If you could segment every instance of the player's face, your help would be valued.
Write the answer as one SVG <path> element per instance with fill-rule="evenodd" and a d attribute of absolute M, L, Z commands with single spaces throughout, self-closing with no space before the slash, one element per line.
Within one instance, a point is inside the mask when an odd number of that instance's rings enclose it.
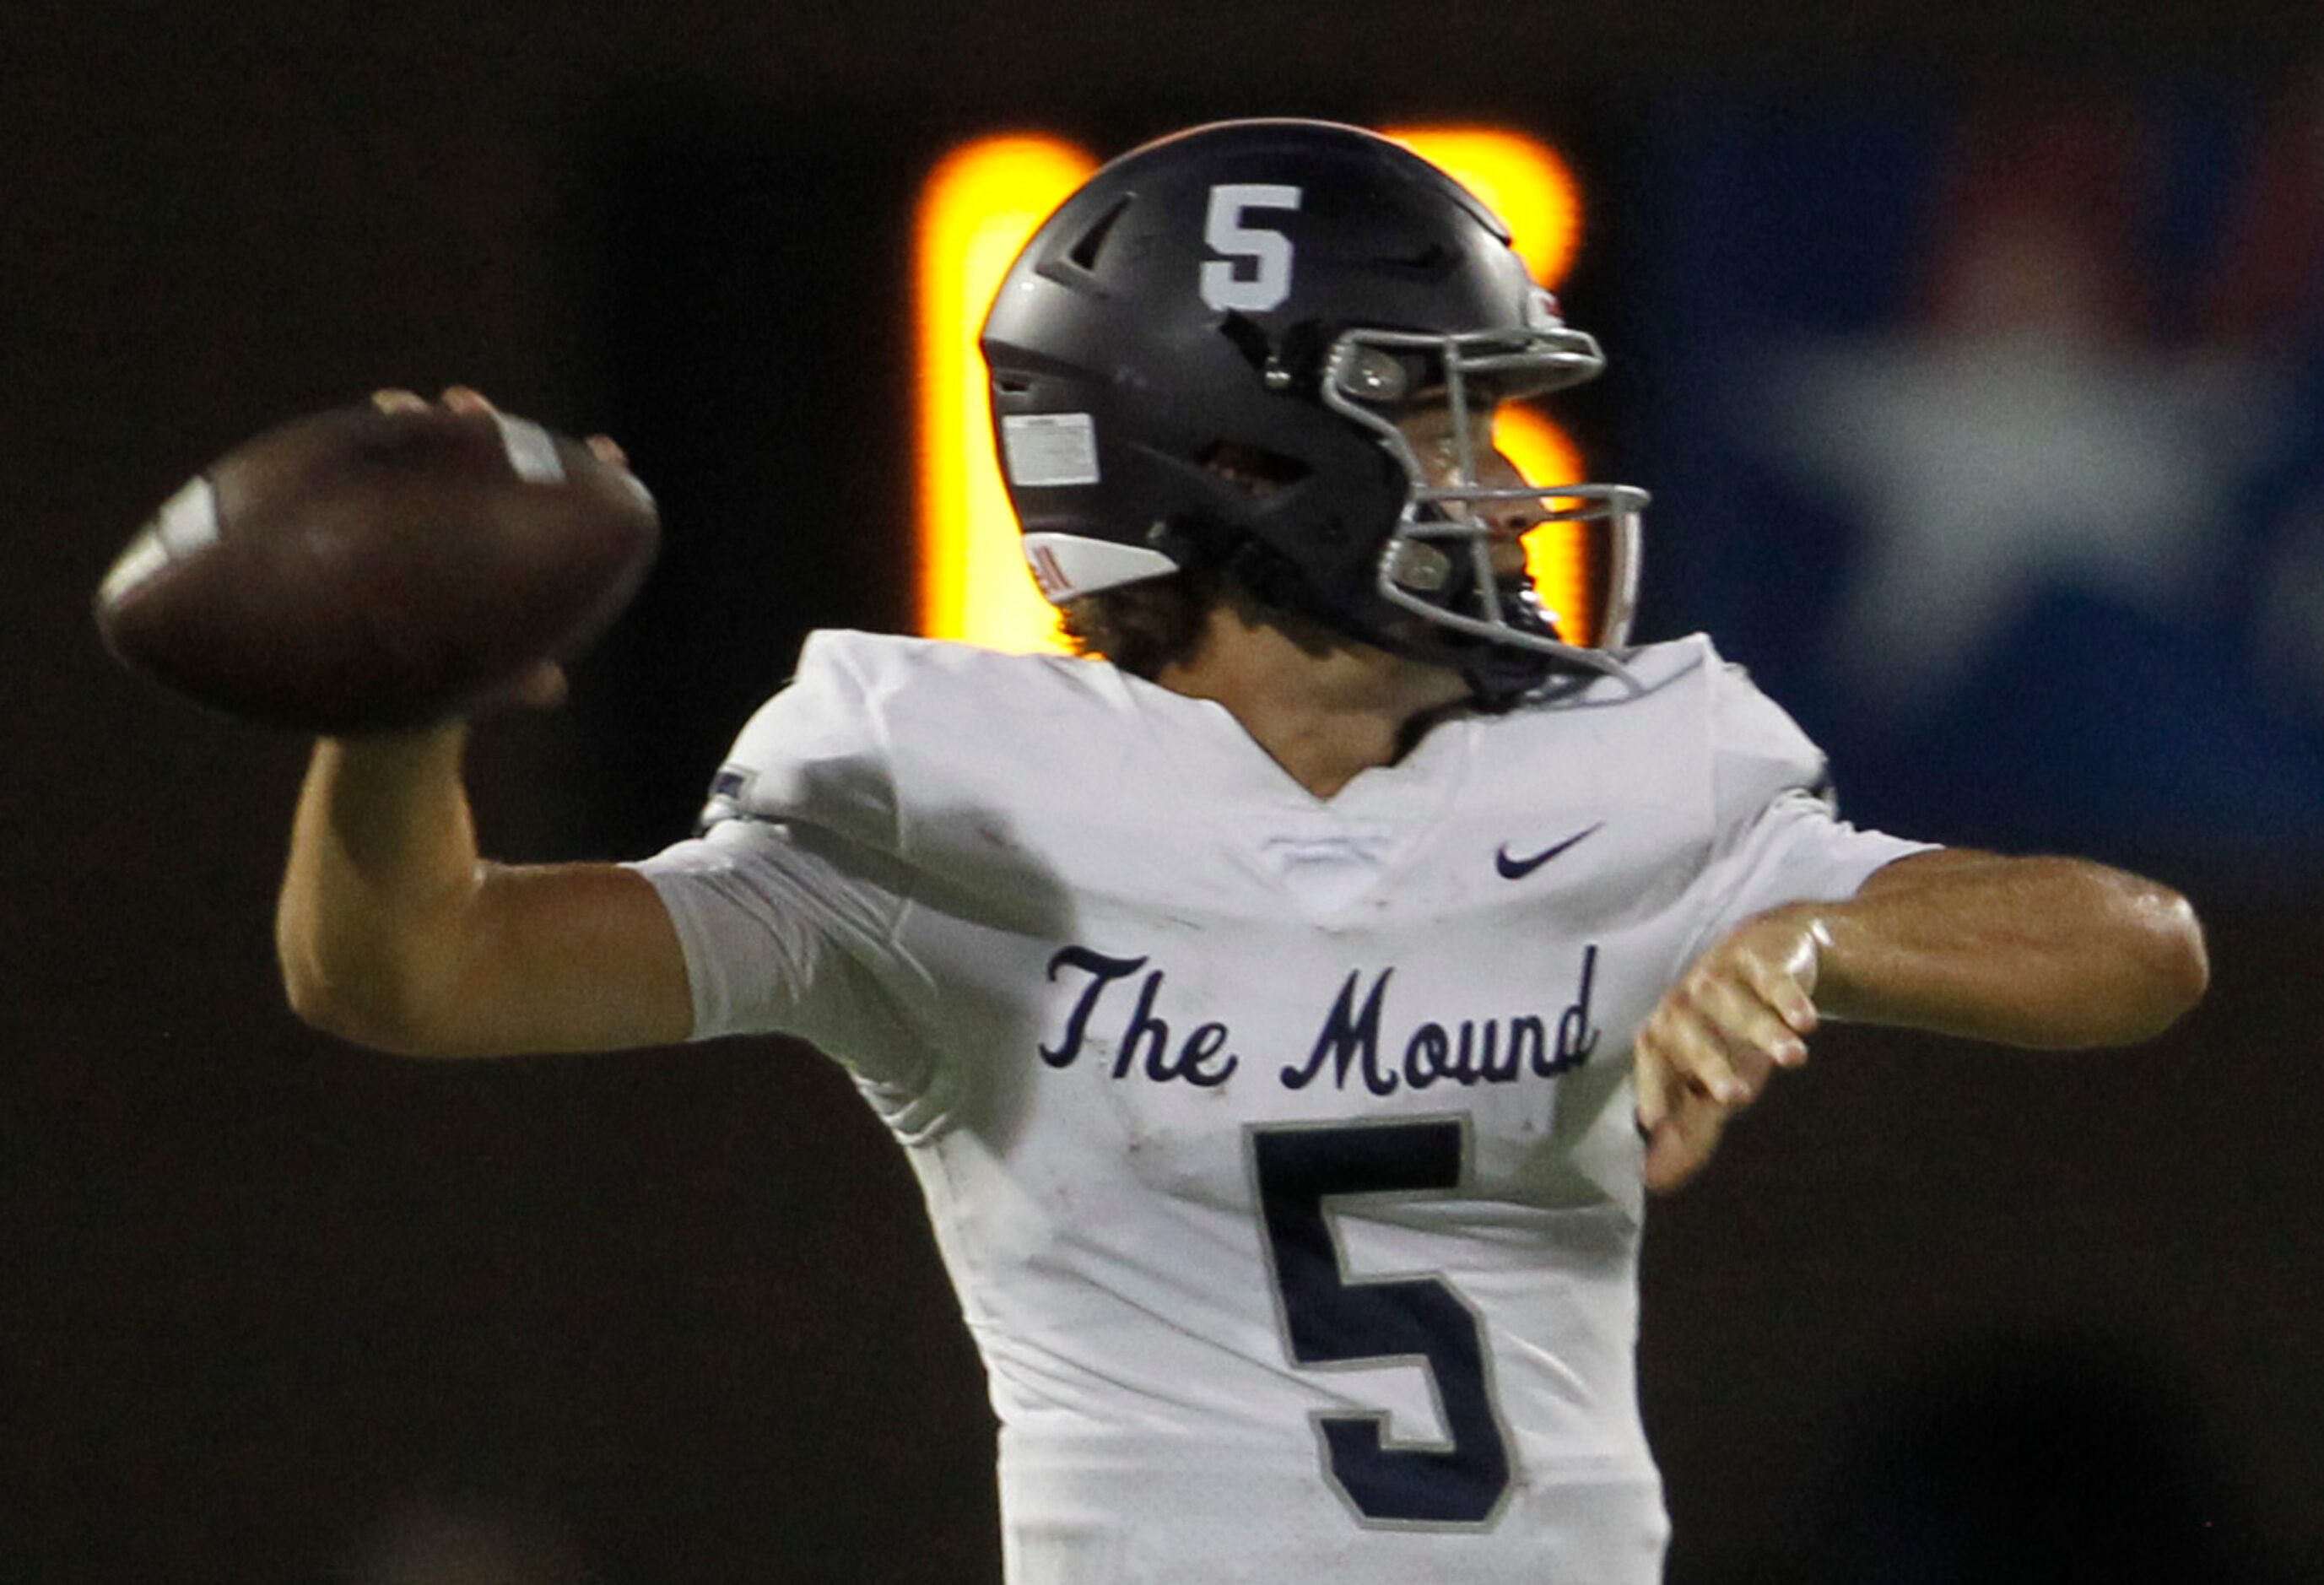
<path fill-rule="evenodd" d="M 1461 429 L 1445 402 L 1423 401 L 1407 409 L 1397 424 L 1420 463 L 1422 484 L 1432 488 L 1471 486 L 1490 489 L 1521 488 L 1528 483 L 1514 463 L 1490 442 L 1491 417 L 1489 409 L 1471 408 L 1473 478 L 1464 478 Z M 1538 497 L 1472 505 L 1457 501 L 1445 503 L 1447 515 L 1464 519 L 1473 511 L 1482 514 L 1491 530 L 1493 570 L 1500 577 L 1516 576 L 1525 570 L 1524 534 L 1545 520 L 1547 509 Z"/>

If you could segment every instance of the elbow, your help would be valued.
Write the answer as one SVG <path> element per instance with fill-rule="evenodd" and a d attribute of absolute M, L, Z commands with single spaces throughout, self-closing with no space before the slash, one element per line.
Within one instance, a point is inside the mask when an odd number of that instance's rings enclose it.
<path fill-rule="evenodd" d="M 2182 895 L 2165 889 L 2158 899 L 2157 917 L 2153 928 L 2157 978 L 2167 987 L 2172 1020 L 2192 1009 L 2209 991 L 2210 973 L 2208 946 L 2202 925 L 2190 903 Z"/>
<path fill-rule="evenodd" d="M 282 983 L 289 1009 L 296 1018 L 311 1029 L 350 1043 L 382 1049 L 390 1048 L 373 1019 L 364 1016 L 350 999 L 336 991 L 325 977 L 309 970 L 300 970 L 286 962 L 283 966 Z"/>
<path fill-rule="evenodd" d="M 282 984 L 290 1011 L 310 1028 L 345 1042 L 390 1055 L 421 1058 L 467 1055 L 431 1025 L 414 999 L 398 990 L 391 980 L 371 973 L 334 972 L 312 954 L 297 952 L 285 944 L 280 954 Z"/>
<path fill-rule="evenodd" d="M 372 999 L 355 995 L 317 972 L 291 970 L 286 963 L 282 981 L 290 1011 L 308 1027 L 345 1042 L 399 1056 L 429 1055 L 426 1045 L 407 1018 L 401 1018 Z"/>
<path fill-rule="evenodd" d="M 2125 1032 L 2126 1039 L 2142 1040 L 2158 1036 L 2199 1003 L 2209 991 L 2210 974 L 2208 947 L 2201 922 L 2187 898 L 2166 887 L 2148 886 L 2137 899 L 2129 921 L 2127 954 L 2135 976 L 2137 993 L 2123 999 L 2133 1027 Z"/>

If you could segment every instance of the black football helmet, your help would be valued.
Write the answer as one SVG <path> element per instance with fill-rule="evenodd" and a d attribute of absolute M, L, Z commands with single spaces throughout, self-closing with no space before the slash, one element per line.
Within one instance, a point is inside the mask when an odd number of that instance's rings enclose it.
<path fill-rule="evenodd" d="M 1203 564 L 1225 568 L 1272 604 L 1304 612 L 1362 641 L 1461 669 L 1481 702 L 1502 705 L 1575 668 L 1618 675 L 1634 601 L 1642 490 L 1615 484 L 1495 488 L 1479 481 L 1493 403 L 1574 385 L 1601 372 L 1603 355 L 1531 278 L 1499 218 L 1454 180 L 1398 143 L 1354 127 L 1285 118 L 1216 123 L 1148 143 L 1105 165 L 1044 223 L 1011 267 L 982 329 L 1001 463 L 1037 582 L 1053 602 Z M 1607 531 L 1607 613 L 1594 646 L 1567 641 L 1523 576 L 1494 576 L 1489 518 L 1515 500 L 1540 521 L 1600 521 Z M 1456 476 L 1434 484 L 1397 421 L 1418 402 L 1443 403 L 1450 414 Z"/>

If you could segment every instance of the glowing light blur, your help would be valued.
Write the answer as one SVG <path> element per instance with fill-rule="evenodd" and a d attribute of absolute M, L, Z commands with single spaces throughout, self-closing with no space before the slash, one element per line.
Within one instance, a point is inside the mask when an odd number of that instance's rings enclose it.
<path fill-rule="evenodd" d="M 1561 632 L 1570 638 L 1594 638 L 1600 614 L 1594 599 L 1589 536 L 1583 529 L 1570 525 L 1550 525 L 1529 531 L 1525 539 L 1527 568 L 1542 602 L 1556 615 Z M 1506 406 L 1495 417 L 1495 443 L 1531 484 L 1578 484 L 1584 476 L 1582 459 L 1569 436 L 1536 407 Z M 1549 505 L 1566 504 L 1554 499 Z"/>
<path fill-rule="evenodd" d="M 1042 220 L 1095 169 L 1096 161 L 1079 149 L 1050 137 L 1014 135 L 986 138 L 958 148 L 941 161 L 927 180 L 919 215 L 916 281 L 920 364 L 919 627 L 924 635 L 970 640 L 1001 649 L 1032 650 L 1057 646 L 1054 612 L 1030 579 L 995 458 L 986 372 L 975 344 L 982 318 L 1010 263 Z"/>
<path fill-rule="evenodd" d="M 1554 290 L 1563 281 L 1580 247 L 1582 211 L 1578 184 L 1563 158 L 1540 141 L 1495 127 L 1448 126 L 1390 129 L 1389 134 L 1454 177 L 1499 215 L 1536 281 Z M 1572 637 L 1593 636 L 1596 623 L 1585 530 L 1554 526 L 1535 530 L 1526 538 L 1527 567 L 1544 604 L 1558 615 L 1562 631 Z M 1496 442 L 1531 484 L 1576 484 L 1585 477 L 1582 459 L 1570 438 L 1536 407 L 1504 409 L 1496 424 Z"/>
<path fill-rule="evenodd" d="M 1579 186 L 1568 164 L 1554 149 L 1534 138 L 1496 128 L 1452 126 L 1388 130 L 1388 134 L 1455 178 L 1500 217 L 1536 281 L 1554 290 L 1566 277 L 1581 243 L 1582 214 Z"/>

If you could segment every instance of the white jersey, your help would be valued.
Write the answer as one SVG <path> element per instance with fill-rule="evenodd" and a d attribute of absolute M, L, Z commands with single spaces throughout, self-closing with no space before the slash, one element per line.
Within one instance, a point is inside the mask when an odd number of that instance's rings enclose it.
<path fill-rule="evenodd" d="M 1000 1416 L 1004 1544 L 1011 1585 L 1583 1580 L 1624 1585 L 1658 1580 L 1666 1525 L 1634 1385 L 1636 1264 L 1643 1203 L 1628 1046 L 1643 1018 L 1698 952 L 1746 915 L 1786 900 L 1847 897 L 1873 869 L 1918 846 L 1840 825 L 1817 795 L 1821 758 L 1795 725 L 1698 637 L 1639 651 L 1640 694 L 1606 681 L 1563 702 L 1442 722 L 1404 759 L 1320 801 L 1292 780 L 1223 710 L 1089 662 L 835 631 L 809 639 L 795 682 L 752 720 L 719 779 L 706 834 L 645 863 L 685 943 L 699 1037 L 786 1030 L 837 1056 L 908 1149 Z"/>

